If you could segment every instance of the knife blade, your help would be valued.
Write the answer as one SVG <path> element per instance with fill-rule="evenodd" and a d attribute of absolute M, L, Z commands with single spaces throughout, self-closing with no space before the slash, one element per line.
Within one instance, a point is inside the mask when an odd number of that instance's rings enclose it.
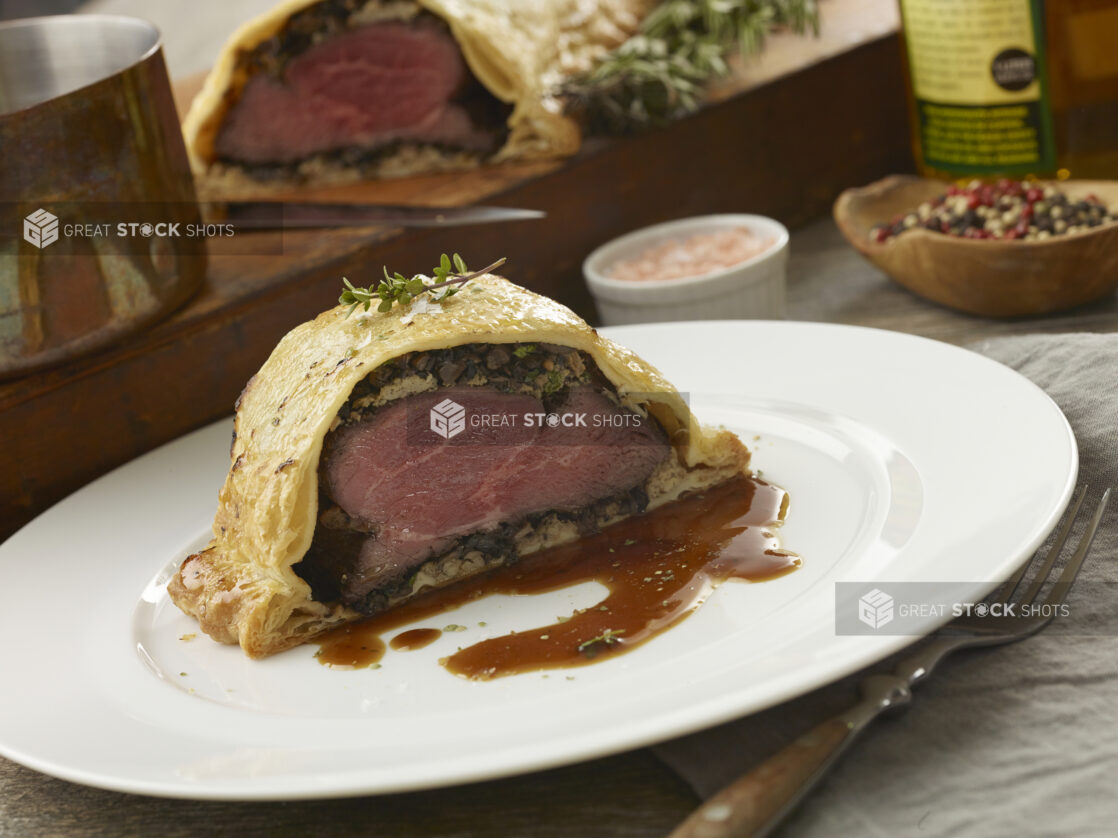
<path fill-rule="evenodd" d="M 441 207 L 342 203 L 247 201 L 205 202 L 200 206 L 207 221 L 230 223 L 245 230 L 278 229 L 297 229 L 366 226 L 443 227 L 544 218 L 547 214 L 538 210 L 489 206 Z"/>

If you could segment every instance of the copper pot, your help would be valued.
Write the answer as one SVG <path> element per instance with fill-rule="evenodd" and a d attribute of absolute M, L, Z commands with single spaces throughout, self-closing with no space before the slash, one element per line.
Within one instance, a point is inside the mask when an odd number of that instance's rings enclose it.
<path fill-rule="evenodd" d="M 201 220 L 164 61 L 159 30 L 149 23 L 133 18 L 96 15 L 75 15 L 27 19 L 0 24 L 0 376 L 12 376 L 92 352 L 146 326 L 183 303 L 201 285 L 205 270 L 204 239 L 182 235 Z"/>

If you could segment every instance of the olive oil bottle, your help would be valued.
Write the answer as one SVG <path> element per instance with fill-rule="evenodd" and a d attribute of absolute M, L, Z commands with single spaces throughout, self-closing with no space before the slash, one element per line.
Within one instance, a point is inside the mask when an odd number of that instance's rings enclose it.
<path fill-rule="evenodd" d="M 900 0 L 908 81 L 913 149 L 921 174 L 950 178 L 1003 176 L 1118 177 L 1118 0 Z"/>

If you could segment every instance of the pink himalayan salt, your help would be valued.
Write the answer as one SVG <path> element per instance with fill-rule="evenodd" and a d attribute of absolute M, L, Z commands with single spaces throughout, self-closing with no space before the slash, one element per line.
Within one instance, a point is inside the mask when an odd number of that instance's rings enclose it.
<path fill-rule="evenodd" d="M 746 228 L 740 227 L 693 235 L 684 239 L 669 240 L 649 248 L 633 258 L 614 263 L 606 272 L 610 278 L 631 281 L 686 278 L 726 269 L 752 258 L 765 250 L 773 243 L 769 240 L 762 239 Z"/>

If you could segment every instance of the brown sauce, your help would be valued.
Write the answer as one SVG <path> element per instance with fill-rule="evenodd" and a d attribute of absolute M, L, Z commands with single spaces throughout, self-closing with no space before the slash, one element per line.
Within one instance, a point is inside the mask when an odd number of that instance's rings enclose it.
<path fill-rule="evenodd" d="M 777 578 L 800 566 L 800 558 L 780 547 L 775 531 L 787 515 L 788 495 L 780 488 L 755 478 L 742 478 L 612 526 L 592 536 L 530 556 L 516 564 L 422 596 L 384 614 L 338 629 L 321 638 L 320 662 L 354 668 L 375 663 L 384 655 L 383 635 L 492 594 L 519 595 L 540 594 L 595 580 L 610 591 L 603 600 L 560 621 L 468 645 L 440 661 L 452 674 L 482 680 L 524 672 L 579 666 L 629 651 L 676 624 L 695 610 L 717 585 L 728 578 L 756 582 Z M 413 630 L 438 634 L 438 628 Z"/>
<path fill-rule="evenodd" d="M 367 668 L 379 664 L 387 649 L 386 645 L 378 633 L 369 633 L 365 622 L 343 626 L 331 631 L 322 638 L 320 648 L 315 656 L 322 664 L 338 668 Z"/>
<path fill-rule="evenodd" d="M 409 651 L 423 648 L 431 644 L 442 635 L 442 630 L 431 628 L 418 628 L 403 632 L 393 637 L 389 644 L 390 648 L 399 651 Z"/>

